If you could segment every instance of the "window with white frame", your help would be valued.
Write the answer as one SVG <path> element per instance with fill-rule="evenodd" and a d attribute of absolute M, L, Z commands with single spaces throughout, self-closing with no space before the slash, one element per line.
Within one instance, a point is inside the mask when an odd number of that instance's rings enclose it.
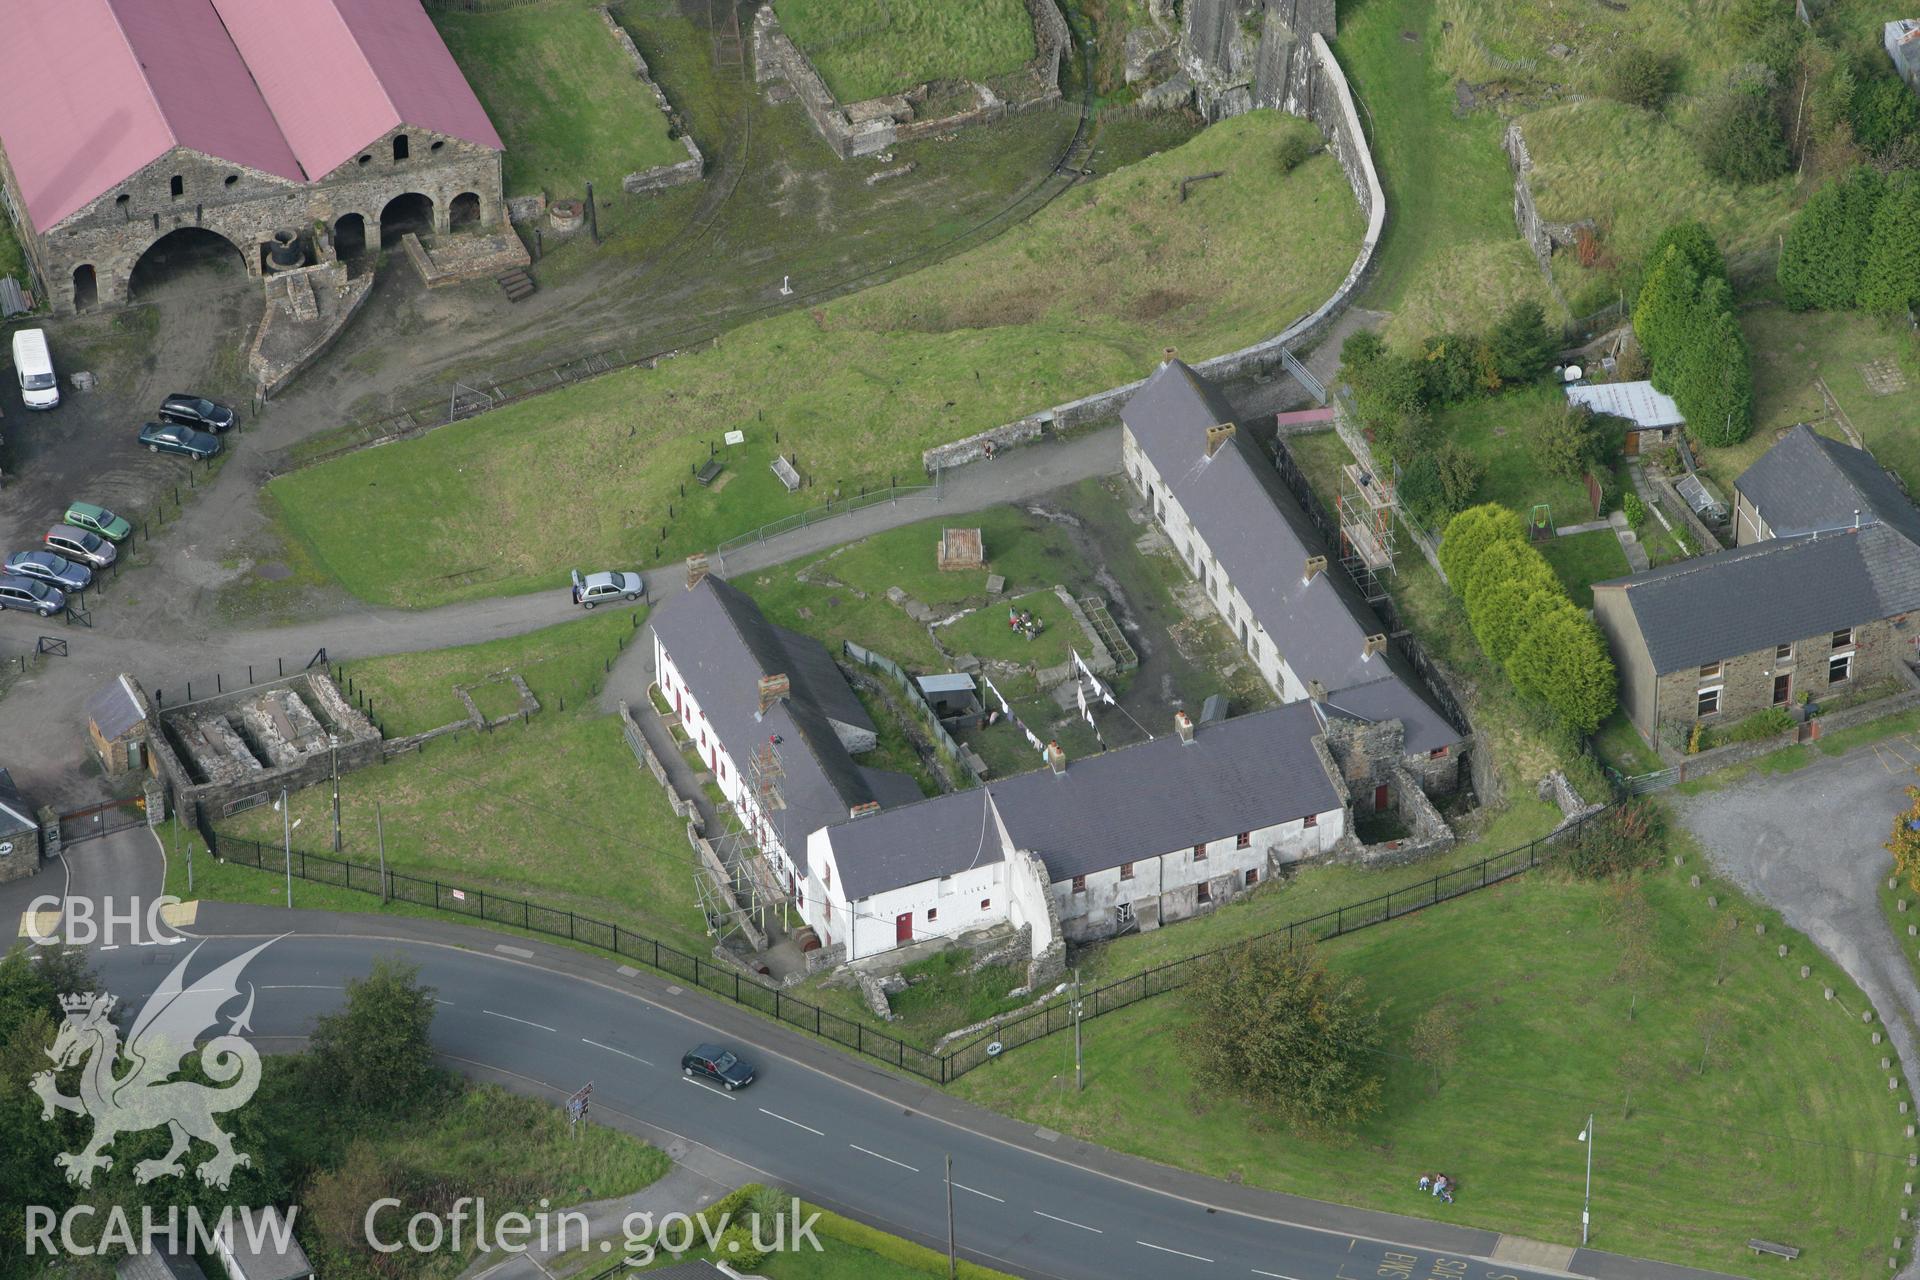
<path fill-rule="evenodd" d="M 1699 689 L 1697 697 L 1697 716 L 1704 717 L 1714 715 L 1719 711 L 1722 685 Z"/>
<path fill-rule="evenodd" d="M 1830 656 L 1828 677 L 1830 685 L 1843 683 L 1851 679 L 1851 664 L 1854 656 L 1852 652 L 1834 654 Z"/>

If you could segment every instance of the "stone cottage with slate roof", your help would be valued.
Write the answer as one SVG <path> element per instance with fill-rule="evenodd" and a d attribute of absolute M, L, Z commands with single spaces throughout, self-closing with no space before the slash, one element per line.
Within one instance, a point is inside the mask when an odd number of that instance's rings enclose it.
<path fill-rule="evenodd" d="M 1400 726 L 1399 761 L 1429 795 L 1456 791 L 1468 736 L 1447 719 L 1405 658 L 1390 643 L 1383 624 L 1345 574 L 1329 570 L 1328 546 L 1250 434 L 1240 428 L 1219 389 L 1177 358 L 1165 361 L 1122 409 L 1123 467 L 1184 562 L 1274 692 L 1284 701 L 1312 700 L 1326 718 L 1356 726 Z M 1350 783 L 1377 810 L 1394 806 L 1391 762 L 1375 749 L 1368 760 L 1342 759 Z"/>
<path fill-rule="evenodd" d="M 1874 687 L 1899 677 L 1920 636 L 1920 514 L 1868 452 L 1823 437 L 1798 425 L 1740 476 L 1735 487 L 1736 548 L 1593 586 L 1595 615 L 1613 650 L 1621 681 L 1621 701 L 1632 722 L 1650 742 L 1678 748 L 1696 724 L 1729 725 L 1757 711 Z"/>

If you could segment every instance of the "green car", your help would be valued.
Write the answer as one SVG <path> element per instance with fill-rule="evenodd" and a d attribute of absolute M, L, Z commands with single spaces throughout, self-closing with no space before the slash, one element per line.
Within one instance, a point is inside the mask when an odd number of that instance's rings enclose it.
<path fill-rule="evenodd" d="M 133 531 L 129 521 L 105 508 L 94 504 L 75 502 L 69 506 L 64 516 L 65 523 L 94 532 L 116 543 L 123 541 Z"/>

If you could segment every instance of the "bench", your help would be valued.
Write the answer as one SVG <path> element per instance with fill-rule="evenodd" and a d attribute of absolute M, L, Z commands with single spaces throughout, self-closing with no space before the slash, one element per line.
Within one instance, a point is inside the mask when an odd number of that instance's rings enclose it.
<path fill-rule="evenodd" d="M 801 478 L 791 463 L 785 456 L 776 455 L 770 465 L 771 469 L 781 481 L 789 493 L 796 492 L 801 486 Z"/>
<path fill-rule="evenodd" d="M 723 470 L 723 463 L 716 458 L 705 463 L 696 474 L 696 480 L 703 487 L 710 486 Z"/>
<path fill-rule="evenodd" d="M 1749 1239 L 1746 1246 L 1757 1254 L 1770 1254 L 1790 1261 L 1796 1259 L 1802 1251 L 1795 1247 L 1759 1239 Z"/>

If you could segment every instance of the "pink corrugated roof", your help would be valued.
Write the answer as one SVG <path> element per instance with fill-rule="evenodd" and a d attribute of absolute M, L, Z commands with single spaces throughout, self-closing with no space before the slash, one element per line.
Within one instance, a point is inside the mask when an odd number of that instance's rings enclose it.
<path fill-rule="evenodd" d="M 0 0 L 0 134 L 36 230 L 49 228 L 136 173 L 175 145 L 295 181 L 321 178 L 401 123 L 500 150 L 502 141 L 417 0 Z"/>
<path fill-rule="evenodd" d="M 212 0 L 273 110 L 280 127 L 309 176 L 320 178 L 355 156 L 374 139 L 403 123 L 499 150 L 503 144 L 418 0 Z"/>
<path fill-rule="evenodd" d="M 304 175 L 265 103 L 207 0 L 5 0 L 0 25 L 0 132 L 33 223 L 38 230 L 50 227 L 118 184 L 177 144 L 297 181 Z"/>

